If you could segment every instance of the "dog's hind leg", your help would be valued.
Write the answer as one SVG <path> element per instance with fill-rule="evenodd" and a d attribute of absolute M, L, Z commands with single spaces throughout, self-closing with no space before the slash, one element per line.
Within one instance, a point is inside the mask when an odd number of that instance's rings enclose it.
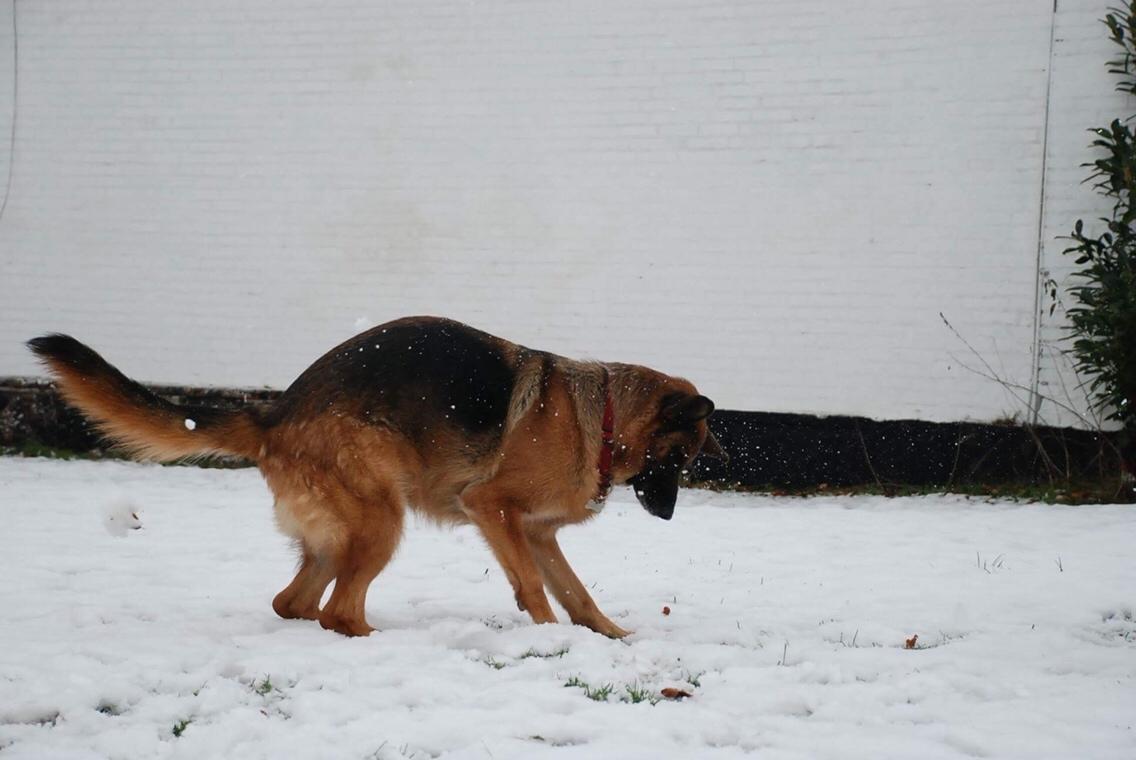
<path fill-rule="evenodd" d="M 504 571 L 514 590 L 515 598 L 520 609 L 528 612 L 535 623 L 551 623 L 558 622 L 544 591 L 542 580 L 517 511 L 510 509 L 509 501 L 499 496 L 490 484 L 470 486 L 462 495 L 463 510 L 483 535 Z"/>
<path fill-rule="evenodd" d="M 393 495 L 364 502 L 343 494 L 340 498 L 357 501 L 349 509 L 351 516 L 346 541 L 338 558 L 334 591 L 318 617 L 321 627 L 351 636 L 365 636 L 374 630 L 365 620 L 365 599 L 370 584 L 391 559 L 402 534 L 404 507 Z"/>
<path fill-rule="evenodd" d="M 337 564 L 332 556 L 317 554 L 301 539 L 302 558 L 300 567 L 291 583 L 273 599 L 272 607 L 281 618 L 318 620 L 320 612 L 319 605 L 324 592 L 337 573 Z"/>
<path fill-rule="evenodd" d="M 612 638 L 622 638 L 630 633 L 614 623 L 602 613 L 565 558 L 556 540 L 554 527 L 542 526 L 530 528 L 528 532 L 529 542 L 546 584 L 557 600 L 567 611 L 573 623 L 584 626 Z"/>

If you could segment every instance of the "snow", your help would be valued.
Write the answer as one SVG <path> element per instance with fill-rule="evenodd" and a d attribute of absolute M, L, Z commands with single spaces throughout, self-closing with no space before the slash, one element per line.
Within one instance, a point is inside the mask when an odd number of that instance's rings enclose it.
<path fill-rule="evenodd" d="M 295 558 L 273 527 L 269 496 L 256 471 L 0 458 L 0 545 L 5 581 L 0 592 L 0 753 L 5 758 L 670 758 L 1072 758 L 1136 757 L 1136 510 L 1118 506 L 1064 507 L 968 500 L 962 497 L 785 499 L 684 490 L 673 522 L 652 519 L 621 489 L 594 522 L 562 532 L 564 551 L 606 612 L 634 635 L 616 642 L 571 625 L 534 626 L 514 605 L 510 588 L 475 532 L 411 523 L 398 556 L 371 588 L 367 615 L 380 630 L 363 640 L 340 637 L 311 622 L 275 618 L 269 600 L 289 581 Z M 628 686 L 652 697 L 668 686 L 692 692 L 684 701 L 629 702 Z M 127 511 L 146 516 L 142 529 L 107 531 L 106 518 Z M 568 682 L 614 687 L 604 702 Z"/>
<path fill-rule="evenodd" d="M 102 504 L 103 523 L 108 533 L 114 536 L 125 536 L 129 531 L 141 529 L 140 508 L 127 499 L 121 498 Z"/>

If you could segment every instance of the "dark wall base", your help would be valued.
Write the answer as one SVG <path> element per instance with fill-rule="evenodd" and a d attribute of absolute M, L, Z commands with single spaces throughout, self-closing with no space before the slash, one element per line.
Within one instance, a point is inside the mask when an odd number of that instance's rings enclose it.
<path fill-rule="evenodd" d="M 1064 479 L 1099 479 L 1102 473 L 1116 472 L 1117 460 L 1104 436 L 1098 433 L 1073 429 L 911 421 L 877 421 L 856 417 L 833 417 L 719 410 L 711 419 L 711 426 L 731 458 L 727 466 L 706 457 L 697 461 L 693 480 L 751 487 L 798 488 L 869 485 L 949 486 L 1011 482 L 1047 482 L 1051 472 Z M 106 449 L 81 416 L 65 405 L 45 380 L 0 379 L 0 446 L 16 450 L 47 448 L 99 455 Z M 175 402 L 226 408 L 269 403 L 279 395 L 278 391 L 154 387 L 155 392 Z"/>
<path fill-rule="evenodd" d="M 695 479 L 751 486 L 806 488 L 824 484 L 832 486 L 879 485 L 937 486 L 1100 478 L 1103 473 L 1116 472 L 1117 459 L 1105 434 L 1075 429 L 969 423 L 936 423 L 913 420 L 877 421 L 859 417 L 720 411 L 712 417 L 709 424 L 732 459 L 725 466 L 712 459 L 698 459 Z"/>

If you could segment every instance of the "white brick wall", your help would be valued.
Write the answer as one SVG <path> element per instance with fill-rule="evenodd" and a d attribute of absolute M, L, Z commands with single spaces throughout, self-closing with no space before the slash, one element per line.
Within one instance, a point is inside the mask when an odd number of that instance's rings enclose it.
<path fill-rule="evenodd" d="M 11 202 L 0 228 L 0 375 L 35 373 L 20 341 L 47 330 L 70 331 L 143 380 L 194 384 L 283 386 L 323 350 L 370 322 L 413 313 L 446 314 L 529 345 L 572 355 L 635 361 L 689 376 L 722 407 L 932 419 L 988 419 L 1023 411 L 1025 404 L 959 365 L 976 363 L 940 320 L 939 311 L 1006 377 L 1030 384 L 1046 88 L 1053 0 L 666 0 L 555 2 L 215 0 L 18 0 L 21 66 L 18 142 Z M 1053 92 L 1081 77 L 1094 77 L 1090 103 L 1112 108 L 1096 39 L 1087 33 L 1063 43 Z M 1081 114 L 1070 104 L 1061 128 L 1050 127 L 1049 221 L 1079 188 L 1056 174 L 1055 161 L 1082 161 L 1057 149 Z M 1105 4 L 1080 2 L 1075 16 L 1100 16 Z M 0 80 L 11 71 L 0 47 Z"/>
<path fill-rule="evenodd" d="M 14 54 L 13 5 L 11 0 L 0 0 L 0 211 L 3 207 L 11 168 L 11 146 L 14 91 L 15 80 L 14 71 Z M 0 230 L 2 228 L 4 218 L 0 216 Z M 2 257 L 0 262 L 5 261 L 7 257 Z"/>

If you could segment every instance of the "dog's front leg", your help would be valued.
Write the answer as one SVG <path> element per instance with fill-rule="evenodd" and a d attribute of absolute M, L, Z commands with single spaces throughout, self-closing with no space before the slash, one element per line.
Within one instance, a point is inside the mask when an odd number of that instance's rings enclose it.
<path fill-rule="evenodd" d="M 612 638 L 621 638 L 631 633 L 613 622 L 602 613 L 566 560 L 555 537 L 555 529 L 546 527 L 529 531 L 529 539 L 535 556 L 547 585 L 559 602 L 569 614 L 573 622 Z"/>
<path fill-rule="evenodd" d="M 557 619 L 545 594 L 540 571 L 534 559 L 527 537 L 521 524 L 521 515 L 512 501 L 500 494 L 489 483 L 468 487 L 461 497 L 464 512 L 482 533 L 513 587 L 518 607 L 528 612 L 535 623 L 556 623 Z"/>

